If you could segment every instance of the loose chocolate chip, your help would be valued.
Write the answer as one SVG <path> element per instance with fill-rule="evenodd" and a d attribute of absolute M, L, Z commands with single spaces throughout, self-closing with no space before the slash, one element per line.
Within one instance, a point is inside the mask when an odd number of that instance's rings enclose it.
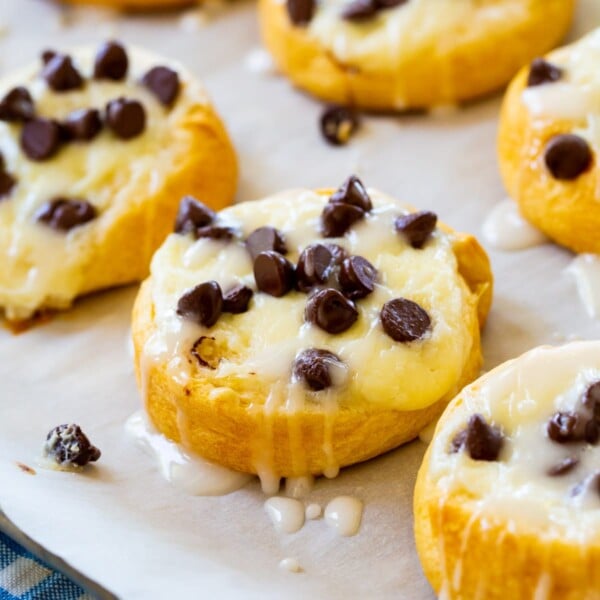
<path fill-rule="evenodd" d="M 34 117 L 35 111 L 33 100 L 28 90 L 24 87 L 15 87 L 8 92 L 0 101 L 0 120 L 12 122 L 28 121 Z"/>
<path fill-rule="evenodd" d="M 54 428 L 48 433 L 44 447 L 44 454 L 62 466 L 77 466 L 82 467 L 91 462 L 97 461 L 101 455 L 101 451 L 93 445 L 90 442 L 79 426 L 74 424 L 64 424 Z"/>
<path fill-rule="evenodd" d="M 212 369 L 216 369 L 220 361 L 214 337 L 202 336 L 196 340 L 192 348 L 191 352 L 201 366 Z"/>
<path fill-rule="evenodd" d="M 554 178 L 560 180 L 573 180 L 577 178 L 587 170 L 591 166 L 593 159 L 593 154 L 586 140 L 574 134 L 560 134 L 552 138 L 546 147 L 544 159 L 547 167 Z"/>
<path fill-rule="evenodd" d="M 253 231 L 248 237 L 246 241 L 246 247 L 253 261 L 262 252 L 273 251 L 284 255 L 288 252 L 283 234 L 273 227 L 265 226 Z"/>
<path fill-rule="evenodd" d="M 207 206 L 192 196 L 185 196 L 181 201 L 176 219 L 174 231 L 177 233 L 185 234 L 196 231 L 198 229 L 212 224 L 216 216 L 215 212 Z"/>
<path fill-rule="evenodd" d="M 546 428 L 548 436 L 552 441 L 563 444 L 568 442 L 581 441 L 585 438 L 585 430 L 586 424 L 583 418 L 576 413 L 562 412 L 556 412 L 549 421 Z"/>
<path fill-rule="evenodd" d="M 95 59 L 94 72 L 94 78 L 99 79 L 108 79 L 116 81 L 120 81 L 126 76 L 129 62 L 127 54 L 123 46 L 117 42 L 110 41 L 103 44 L 98 51 Z"/>
<path fill-rule="evenodd" d="M 339 281 L 345 296 L 352 299 L 361 299 L 373 292 L 375 283 L 377 276 L 377 270 L 369 261 L 362 257 L 358 256 L 352 256 L 343 260 L 339 275 Z"/>
<path fill-rule="evenodd" d="M 235 230 L 229 227 L 210 225 L 196 229 L 194 234 L 196 239 L 205 238 L 221 241 L 229 241 L 235 237 Z"/>
<path fill-rule="evenodd" d="M 249 287 L 242 285 L 238 285 L 228 291 L 224 296 L 223 312 L 238 314 L 245 313 L 248 309 L 249 302 L 253 296 L 253 291 Z"/>
<path fill-rule="evenodd" d="M 311 390 L 318 391 L 331 387 L 332 383 L 331 371 L 330 370 L 333 364 L 343 364 L 339 357 L 328 350 L 313 348 L 302 351 L 296 358 L 293 365 L 293 374 L 296 379 L 303 381 Z"/>
<path fill-rule="evenodd" d="M 312 244 L 305 248 L 299 256 L 296 272 L 297 284 L 299 291 L 307 292 L 315 286 L 324 283 L 327 278 L 328 272 L 334 261 L 334 257 L 330 249 L 325 244 Z"/>
<path fill-rule="evenodd" d="M 39 118 L 35 118 L 25 123 L 21 132 L 21 146 L 26 155 L 32 160 L 41 161 L 51 158 L 59 149 L 61 142 L 61 132 L 60 127 L 55 121 Z"/>
<path fill-rule="evenodd" d="M 328 288 L 317 292 L 310 297 L 307 303 L 305 313 L 305 318 L 308 322 L 312 322 L 325 331 L 332 334 L 338 334 L 343 332 L 350 328 L 358 318 L 358 312 L 353 302 L 348 299 L 340 292 L 334 289 Z"/>
<path fill-rule="evenodd" d="M 350 21 L 359 22 L 373 17 L 379 9 L 375 0 L 355 0 L 345 7 L 341 14 L 342 18 Z"/>
<path fill-rule="evenodd" d="M 294 272 L 294 266 L 283 256 L 275 251 L 268 251 L 259 253 L 254 262 L 253 270 L 256 283 L 259 290 L 275 297 L 281 297 L 287 294 L 294 286 L 295 281 Z"/>
<path fill-rule="evenodd" d="M 330 203 L 343 203 L 353 205 L 360 208 L 365 212 L 368 212 L 372 210 L 372 202 L 363 184 L 359 178 L 352 174 L 330 198 Z"/>
<path fill-rule="evenodd" d="M 61 124 L 64 136 L 68 140 L 72 140 L 89 141 L 96 137 L 102 128 L 102 122 L 99 111 L 94 109 L 81 109 L 71 113 L 67 116 L 65 121 Z"/>
<path fill-rule="evenodd" d="M 403 298 L 396 298 L 384 304 L 380 314 L 382 325 L 387 335 L 397 342 L 409 342 L 422 339 L 431 327 L 431 320 L 428 314 L 423 308 L 413 301 Z"/>
<path fill-rule="evenodd" d="M 177 307 L 177 314 L 187 319 L 206 327 L 210 327 L 216 323 L 222 313 L 223 303 L 223 298 L 221 289 L 218 283 L 214 281 L 209 281 L 200 284 L 188 291 L 179 299 Z"/>
<path fill-rule="evenodd" d="M 358 117 L 354 110 L 340 106 L 328 106 L 321 115 L 320 124 L 321 133 L 326 140 L 333 145 L 345 145 L 357 129 L 359 124 Z"/>
<path fill-rule="evenodd" d="M 592 413 L 596 419 L 600 420 L 600 380 L 590 385 L 587 389 L 584 395 L 583 400 L 583 405 L 592 411 Z"/>
<path fill-rule="evenodd" d="M 466 429 L 455 436 L 452 446 L 459 449 L 464 447 L 473 460 L 492 461 L 497 461 L 503 445 L 504 439 L 502 432 L 494 426 L 487 423 L 483 416 L 478 413 L 470 417 Z"/>
<path fill-rule="evenodd" d="M 94 206 L 84 200 L 80 200 L 63 198 L 56 198 L 43 205 L 35 215 L 35 220 L 45 224 L 53 229 L 61 231 L 66 231 L 82 225 L 92 220 L 97 216 L 97 212 Z"/>
<path fill-rule="evenodd" d="M 144 84 L 158 99 L 163 105 L 169 107 L 173 104 L 179 93 L 180 87 L 179 75 L 173 70 L 164 66 L 158 66 L 153 68 L 145 74 L 142 80 Z"/>
<path fill-rule="evenodd" d="M 57 52 L 52 50 L 47 49 L 43 51 L 41 55 L 42 63 L 43 65 L 47 65 L 56 55 L 57 57 Z"/>
<path fill-rule="evenodd" d="M 322 233 L 326 237 L 340 237 L 344 235 L 353 224 L 364 217 L 365 213 L 360 207 L 351 204 L 341 203 L 329 203 L 324 207 L 321 218 Z"/>
<path fill-rule="evenodd" d="M 563 72 L 560 68 L 552 64 L 541 58 L 537 58 L 532 61 L 528 78 L 527 85 L 529 87 L 537 86 L 546 83 L 556 82 L 561 79 Z"/>
<path fill-rule="evenodd" d="M 547 474 L 550 476 L 561 476 L 570 472 L 579 465 L 579 459 L 572 457 L 567 457 L 555 465 L 554 465 L 548 469 Z"/>
<path fill-rule="evenodd" d="M 315 9 L 315 0 L 287 0 L 286 5 L 288 14 L 291 21 L 294 25 L 307 25 L 312 19 Z"/>
<path fill-rule="evenodd" d="M 83 85 L 83 79 L 77 70 L 74 66 L 70 57 L 65 55 L 56 54 L 46 62 L 42 72 L 42 76 L 53 90 L 59 92 L 68 91 L 81 88 Z"/>
<path fill-rule="evenodd" d="M 3 200 L 9 195 L 16 184 L 16 179 L 4 170 L 2 169 L 0 172 L 0 200 Z"/>
<path fill-rule="evenodd" d="M 125 98 L 119 98 L 109 102 L 106 108 L 106 119 L 108 127 L 121 139 L 128 140 L 138 136 L 145 130 L 146 116 L 144 108 L 142 104 L 135 100 L 129 100 Z"/>
<path fill-rule="evenodd" d="M 404 236 L 412 247 L 416 249 L 421 249 L 436 227 L 437 221 L 437 215 L 428 211 L 423 211 L 400 216 L 395 220 L 395 229 Z"/>

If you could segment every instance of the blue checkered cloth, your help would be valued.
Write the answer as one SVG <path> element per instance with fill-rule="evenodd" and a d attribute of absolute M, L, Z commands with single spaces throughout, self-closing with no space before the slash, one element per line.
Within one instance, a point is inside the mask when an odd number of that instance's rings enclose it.
<path fill-rule="evenodd" d="M 65 576 L 55 571 L 19 545 L 9 537 L 0 532 L 0 600 L 92 600 L 91 596 Z"/>

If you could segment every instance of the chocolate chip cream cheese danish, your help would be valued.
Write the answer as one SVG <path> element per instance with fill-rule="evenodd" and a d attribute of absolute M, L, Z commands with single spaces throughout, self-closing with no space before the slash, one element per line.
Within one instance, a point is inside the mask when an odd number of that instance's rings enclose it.
<path fill-rule="evenodd" d="M 475 239 L 436 224 L 436 214 L 416 211 L 377 191 L 367 190 L 353 175 L 336 191 L 293 190 L 259 201 L 240 204 L 216 214 L 192 198 L 182 200 L 175 231 L 153 257 L 150 277 L 142 286 L 134 308 L 133 329 L 137 373 L 147 413 L 156 429 L 188 450 L 234 470 L 259 474 L 264 481 L 276 481 L 279 477 L 318 474 L 335 475 L 340 467 L 365 460 L 413 439 L 421 429 L 440 414 L 448 400 L 480 371 L 481 355 L 479 331 L 491 302 L 492 279 L 488 259 Z"/>
<path fill-rule="evenodd" d="M 561 347 L 541 347 L 504 364 L 463 390 L 442 415 L 418 476 L 415 497 L 415 525 L 417 545 L 424 571 L 440 597 L 449 599 L 524 600 L 598 600 L 600 592 L 600 341 L 572 343 Z"/>
<path fill-rule="evenodd" d="M 141 279 L 147 275 L 150 257 L 171 230 L 181 195 L 193 192 L 207 199 L 218 209 L 231 200 L 236 184 L 236 160 L 230 141 L 202 86 L 182 67 L 145 51 L 108 41 L 99 48 L 79 48 L 67 54 L 47 50 L 40 62 L 0 80 L 0 306 L 10 321 L 27 319 L 40 309 L 68 307 L 76 297 L 87 292 Z"/>
<path fill-rule="evenodd" d="M 518 75 L 510 87 L 503 104 L 499 133 L 499 162 L 506 187 L 525 217 L 555 241 L 577 252 L 600 253 L 600 171 L 597 158 L 600 148 L 600 28 L 572 45 L 557 50 L 544 58 L 538 58 Z"/>
<path fill-rule="evenodd" d="M 459 103 L 491 92 L 505 85 L 525 63 L 556 45 L 567 31 L 573 15 L 575 0 L 260 0 L 259 8 L 263 38 L 280 69 L 299 87 L 324 100 L 374 110 L 403 110 Z"/>

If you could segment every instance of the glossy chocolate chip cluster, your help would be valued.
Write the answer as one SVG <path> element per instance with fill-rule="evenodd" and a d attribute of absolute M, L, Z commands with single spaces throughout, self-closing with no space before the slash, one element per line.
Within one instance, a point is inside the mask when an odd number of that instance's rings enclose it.
<path fill-rule="evenodd" d="M 341 18 L 354 22 L 359 22 L 368 20 L 376 16 L 379 12 L 406 4 L 409 0 L 354 0 L 341 11 Z M 292 23 L 297 26 L 305 26 L 311 21 L 317 6 L 316 0 L 287 0 L 286 5 L 289 18 Z"/>
<path fill-rule="evenodd" d="M 346 331 L 360 318 L 357 303 L 374 292 L 378 277 L 377 269 L 364 256 L 350 255 L 340 244 L 324 241 L 310 244 L 302 250 L 295 265 L 287 259 L 288 249 L 284 233 L 271 226 L 262 226 L 250 233 L 243 242 L 253 265 L 253 273 L 257 292 L 280 298 L 291 292 L 300 292 L 308 295 L 304 313 L 304 320 L 335 336 Z M 208 328 L 217 322 L 222 313 L 240 314 L 248 310 L 254 291 L 248 287 L 240 285 L 224 293 L 217 281 L 206 281 L 189 290 L 179 299 L 176 311 L 179 316 Z M 366 218 L 373 208 L 372 201 L 361 181 L 352 175 L 330 198 L 322 211 L 319 228 L 324 238 L 343 237 L 355 223 Z M 383 331 L 396 342 L 407 343 L 422 339 L 432 328 L 431 318 L 421 306 L 405 298 L 394 298 L 381 307 L 380 318 Z M 182 200 L 175 224 L 175 232 L 198 239 L 204 237 L 226 242 L 235 238 L 242 241 L 237 231 L 219 224 L 217 214 L 195 198 L 188 196 Z M 309 348 L 297 356 L 293 369 L 294 377 L 303 380 L 312 390 L 319 391 L 331 385 L 330 369 L 342 360 L 325 349 Z M 436 227 L 437 217 L 431 211 L 399 216 L 394 225 L 396 231 L 414 249 L 421 249 Z M 207 366 L 207 360 L 201 360 L 200 364 Z"/>
<path fill-rule="evenodd" d="M 98 448 L 91 444 L 89 440 L 78 425 L 74 424 L 63 424 L 52 429 L 47 435 L 43 450 L 45 456 L 59 465 L 65 467 L 82 467 L 91 462 L 97 461 L 101 457 L 101 452 Z"/>
<path fill-rule="evenodd" d="M 561 133 L 550 138 L 545 147 L 544 160 L 546 167 L 553 178 L 562 181 L 573 181 L 589 170 L 594 160 L 592 149 L 586 140 L 581 136 L 570 133 Z M 561 68 L 541 58 L 537 58 L 531 64 L 527 82 L 528 88 L 553 83 L 561 80 L 565 72 Z"/>
<path fill-rule="evenodd" d="M 470 417 L 466 427 L 457 434 L 453 439 L 451 443 L 451 452 L 465 451 L 473 460 L 490 462 L 498 460 L 504 444 L 504 436 L 501 430 L 492 424 L 489 424 L 481 414 L 476 414 Z"/>
<path fill-rule="evenodd" d="M 141 102 L 123 97 L 116 98 L 108 102 L 103 112 L 94 108 L 82 107 L 72 112 L 62 121 L 38 115 L 33 99 L 27 88 L 20 86 L 12 89 L 0 100 L 0 120 L 20 126 L 20 144 L 24 154 L 32 161 L 45 161 L 55 156 L 64 145 L 73 142 L 91 142 L 105 127 L 116 137 L 122 140 L 130 140 L 142 134 L 146 126 L 146 112 Z M 64 198 L 51 199 L 36 215 L 36 220 L 60 231 L 65 231 L 88 222 L 96 216 L 95 208 L 85 200 Z M 66 93 L 83 88 L 87 83 L 75 66 L 70 56 L 48 50 L 43 53 L 41 76 L 51 90 L 57 93 Z M 129 65 L 127 53 L 121 44 L 111 41 L 102 45 L 96 54 L 93 73 L 94 80 L 121 81 L 126 77 Z M 176 100 L 180 87 L 178 74 L 167 67 L 159 66 L 153 68 L 145 74 L 140 83 L 151 91 L 161 104 L 169 108 Z M 8 198 L 17 183 L 16 178 L 6 170 L 4 162 L 0 155 L 0 200 Z"/>

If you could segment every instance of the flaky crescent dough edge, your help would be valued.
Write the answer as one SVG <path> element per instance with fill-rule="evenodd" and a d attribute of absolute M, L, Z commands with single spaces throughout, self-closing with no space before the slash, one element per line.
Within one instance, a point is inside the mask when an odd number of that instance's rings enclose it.
<path fill-rule="evenodd" d="M 132 330 L 138 386 L 146 393 L 146 410 L 156 428 L 170 439 L 183 444 L 185 448 L 217 463 L 238 471 L 256 473 L 261 463 L 268 463 L 269 470 L 281 476 L 298 476 L 323 473 L 333 463 L 337 466 L 345 466 L 372 458 L 415 438 L 424 427 L 440 415 L 447 403 L 458 390 L 478 376 L 482 361 L 480 341 L 480 333 L 491 304 L 493 281 L 489 259 L 475 238 L 469 235 L 454 234 L 454 251 L 458 261 L 458 269 L 472 293 L 472 304 L 465 309 L 465 322 L 471 323 L 472 349 L 460 379 L 450 393 L 425 409 L 410 411 L 384 410 L 366 406 L 340 409 L 334 414 L 328 414 L 320 406 L 308 408 L 291 416 L 277 413 L 269 420 L 261 409 L 251 410 L 240 402 L 235 390 L 213 402 L 209 398 L 209 386 L 203 391 L 201 378 L 197 378 L 188 386 L 178 385 L 167 372 L 165 364 L 152 362 L 143 366 L 146 372 L 142 374 L 142 354 L 145 343 L 155 330 L 150 281 L 143 282 L 133 310 Z M 322 445 L 327 427 L 331 433 L 327 436 L 332 442 L 331 454 L 326 454 Z M 186 431 L 182 436 L 179 423 L 187 422 Z M 267 458 L 261 455 L 267 448 Z M 185 419 L 179 420 L 180 411 Z M 323 195 L 332 190 L 322 190 Z"/>
<path fill-rule="evenodd" d="M 337 103 L 375 111 L 388 111 L 431 107 L 462 102 L 488 94 L 504 86 L 523 65 L 538 55 L 548 51 L 563 38 L 571 22 L 575 4 L 574 0 L 549 0 L 542 9 L 537 10 L 528 22 L 517 24 L 507 23 L 506 28 L 495 31 L 482 31 L 476 41 L 453 47 L 444 55 L 436 51 L 433 44 L 422 51 L 406 49 L 407 55 L 399 71 L 382 71 L 372 64 L 367 68 L 342 64 L 302 27 L 293 26 L 287 15 L 285 3 L 278 0 L 259 0 L 259 15 L 262 38 L 280 70 L 287 75 L 296 86 L 328 102 Z M 447 80 L 454 82 L 453 90 L 445 90 L 440 81 L 442 74 L 448 74 Z M 394 92 L 398 88 L 403 90 L 403 101 L 400 106 Z"/>

